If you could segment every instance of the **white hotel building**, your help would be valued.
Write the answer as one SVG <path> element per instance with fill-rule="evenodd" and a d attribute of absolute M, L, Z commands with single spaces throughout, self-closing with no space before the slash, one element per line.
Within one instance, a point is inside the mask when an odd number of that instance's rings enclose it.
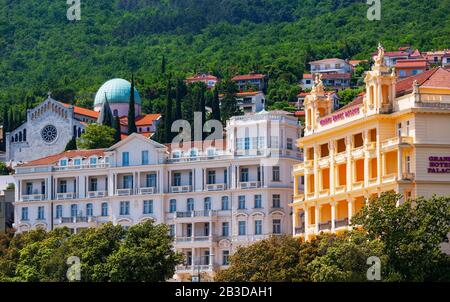
<path fill-rule="evenodd" d="M 282 111 L 263 112 L 234 117 L 227 123 L 225 140 L 209 141 L 202 146 L 200 142 L 181 148 L 172 148 L 158 143 L 138 134 L 133 134 L 108 149 L 69 151 L 29 162 L 16 167 L 15 182 L 15 227 L 19 233 L 38 228 L 49 230 L 59 227 L 68 227 L 74 232 L 108 222 L 126 227 L 150 219 L 158 223 L 167 223 L 174 238 L 175 249 L 186 255 L 186 264 L 177 268 L 176 279 L 185 280 L 191 275 L 200 272 L 211 273 L 227 265 L 228 256 L 238 247 L 275 234 L 292 234 L 292 223 L 291 210 L 288 205 L 293 199 L 292 167 L 301 161 L 301 155 L 295 145 L 299 130 L 298 120 Z"/>

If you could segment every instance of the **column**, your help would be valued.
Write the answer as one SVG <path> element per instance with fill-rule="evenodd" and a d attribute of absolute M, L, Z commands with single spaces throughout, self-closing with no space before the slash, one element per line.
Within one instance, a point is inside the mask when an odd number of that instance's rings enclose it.
<path fill-rule="evenodd" d="M 353 199 L 351 196 L 348 200 L 348 218 L 349 224 L 350 224 L 352 216 L 353 216 Z"/>
<path fill-rule="evenodd" d="M 321 205 L 320 205 L 316 203 L 315 208 L 315 231 L 317 235 L 319 233 L 319 229 L 320 213 Z"/>
<path fill-rule="evenodd" d="M 369 151 L 365 150 L 367 149 L 368 141 L 368 130 L 365 130 L 363 134 L 364 148 L 364 187 L 366 187 L 368 186 L 369 176 Z"/>
<path fill-rule="evenodd" d="M 213 255 L 214 257 L 213 253 L 213 249 L 210 245 L 209 250 L 209 266 L 212 266 L 213 264 Z"/>
<path fill-rule="evenodd" d="M 397 164 L 398 176 L 398 180 L 401 180 L 403 175 L 402 176 L 403 168 L 403 162 L 402 149 L 399 145 L 398 149 L 397 158 Z"/>
<path fill-rule="evenodd" d="M 118 176 L 116 172 L 114 175 L 114 184 L 113 191 L 113 195 L 116 195 L 116 190 L 117 190 L 119 186 L 118 185 Z"/>
<path fill-rule="evenodd" d="M 318 163 L 319 151 L 317 145 L 314 145 L 314 165 L 313 163 L 314 171 L 314 197 L 317 198 L 318 198 L 319 186 L 319 175 L 318 171 L 319 171 Z"/>
<path fill-rule="evenodd" d="M 331 231 L 334 232 L 335 228 L 336 211 L 336 203 L 337 202 L 333 201 L 331 203 Z"/>
<path fill-rule="evenodd" d="M 310 222 L 309 221 L 309 208 L 306 204 L 304 208 L 304 214 L 305 212 L 304 216 L 305 222 L 304 221 L 305 229 L 305 238 L 306 236 L 309 232 L 308 231 L 308 226 Z"/>
<path fill-rule="evenodd" d="M 352 189 L 353 179 L 353 175 L 352 171 L 353 171 L 352 167 L 351 148 L 351 138 L 352 137 L 348 136 L 346 138 L 346 151 L 347 155 L 346 174 L 346 181 L 347 191 L 349 191 Z"/>
<path fill-rule="evenodd" d="M 310 193 L 309 190 L 309 174 L 305 173 L 308 171 L 305 169 L 304 180 L 304 200 L 307 200 L 307 194 Z"/>
<path fill-rule="evenodd" d="M 334 159 L 335 153 L 335 148 L 334 141 L 330 141 L 329 143 L 330 163 L 329 183 L 330 187 L 330 195 L 333 195 L 335 191 L 335 186 L 336 182 L 335 180 L 336 176 L 335 169 L 335 157 Z"/>

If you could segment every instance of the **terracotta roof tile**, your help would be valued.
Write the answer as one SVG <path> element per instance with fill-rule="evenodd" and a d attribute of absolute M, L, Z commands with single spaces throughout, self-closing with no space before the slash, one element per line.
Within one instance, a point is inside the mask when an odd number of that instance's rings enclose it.
<path fill-rule="evenodd" d="M 246 80 L 257 79 L 261 79 L 265 78 L 265 75 L 263 74 L 247 74 L 243 75 L 238 75 L 232 78 L 233 81 Z"/>
<path fill-rule="evenodd" d="M 407 92 L 412 91 L 413 87 L 412 86 L 416 79 L 420 87 L 420 85 L 421 85 L 433 75 L 439 68 L 433 68 L 435 69 L 428 70 L 422 73 L 412 76 L 409 77 L 399 81 L 396 84 L 396 95 L 398 96 L 403 95 Z"/>
<path fill-rule="evenodd" d="M 38 159 L 19 165 L 21 167 L 30 166 L 34 166 L 49 165 L 57 163 L 61 158 L 66 158 L 85 157 L 89 157 L 93 155 L 101 156 L 105 155 L 104 154 L 105 149 L 93 149 L 91 150 L 73 150 L 65 151 L 61 153 L 45 157 Z"/>
<path fill-rule="evenodd" d="M 424 59 L 406 59 L 404 60 L 397 60 L 397 62 L 395 66 L 397 68 L 426 68 L 428 64 L 426 60 Z"/>
<path fill-rule="evenodd" d="M 92 110 L 77 106 L 73 106 L 74 110 L 74 113 L 77 114 L 81 115 L 86 116 L 97 119 L 99 114 L 99 113 L 93 110 Z M 64 103 L 60 102 L 66 107 L 70 107 L 72 105 Z"/>

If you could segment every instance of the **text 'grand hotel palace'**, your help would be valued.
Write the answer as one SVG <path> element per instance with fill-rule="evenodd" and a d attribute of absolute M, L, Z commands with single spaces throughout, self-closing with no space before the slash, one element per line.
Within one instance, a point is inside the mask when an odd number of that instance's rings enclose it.
<path fill-rule="evenodd" d="M 325 94 L 321 78 L 317 78 L 311 92 L 304 102 L 306 116 L 305 135 L 298 140 L 298 146 L 304 150 L 304 162 L 293 167 L 294 183 L 293 222 L 294 234 L 308 239 L 322 231 L 337 232 L 348 228 L 350 218 L 364 206 L 372 196 L 378 196 L 383 192 L 392 190 L 402 194 L 404 198 L 429 197 L 434 194 L 450 196 L 450 72 L 442 68 L 436 68 L 400 81 L 396 80 L 395 71 L 389 69 L 384 63 L 384 49 L 380 46 L 372 69 L 365 77 L 366 93 L 356 98 L 353 102 L 333 112 L 332 100 Z"/>

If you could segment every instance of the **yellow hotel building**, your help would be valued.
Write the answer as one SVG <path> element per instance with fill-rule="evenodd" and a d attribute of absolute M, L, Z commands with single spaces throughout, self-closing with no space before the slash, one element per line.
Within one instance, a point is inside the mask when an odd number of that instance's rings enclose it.
<path fill-rule="evenodd" d="M 304 162 L 293 167 L 294 183 L 293 224 L 294 235 L 308 239 L 321 232 L 338 232 L 349 228 L 349 219 L 364 206 L 372 196 L 379 196 L 382 192 L 392 190 L 402 194 L 404 198 L 429 197 L 434 194 L 441 195 L 450 195 L 450 71 L 442 68 L 436 68 L 397 82 L 395 71 L 389 69 L 384 63 L 384 50 L 380 45 L 373 68 L 365 75 L 366 93 L 339 110 L 333 111 L 333 101 L 325 94 L 321 78 L 317 76 L 311 92 L 305 99 L 305 127 L 304 136 L 298 140 L 298 146 L 304 151 Z"/>

